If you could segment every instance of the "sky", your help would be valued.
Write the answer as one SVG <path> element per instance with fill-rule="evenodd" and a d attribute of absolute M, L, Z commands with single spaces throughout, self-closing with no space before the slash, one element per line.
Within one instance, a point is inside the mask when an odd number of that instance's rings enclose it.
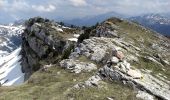
<path fill-rule="evenodd" d="M 7 23 L 22 19 L 27 19 L 31 17 L 40 16 L 47 18 L 58 20 L 64 19 L 63 20 L 67 19 L 82 18 L 88 16 L 93 16 L 102 14 L 110 12 L 116 12 L 122 14 L 133 16 L 150 13 L 170 13 L 170 0 L 0 0 L 0 23 Z"/>

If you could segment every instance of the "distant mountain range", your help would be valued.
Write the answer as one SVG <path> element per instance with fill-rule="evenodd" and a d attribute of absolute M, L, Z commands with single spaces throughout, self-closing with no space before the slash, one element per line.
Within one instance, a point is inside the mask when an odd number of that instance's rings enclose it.
<path fill-rule="evenodd" d="M 22 25 L 17 25 L 11 24 L 9 25 L 0 25 L 0 58 L 7 55 L 16 49 L 21 45 L 21 33 L 23 32 L 24 26 Z"/>
<path fill-rule="evenodd" d="M 146 15 L 134 17 L 129 18 L 129 20 L 137 22 L 142 25 L 151 29 L 155 30 L 155 31 L 164 35 L 166 35 L 170 36 L 170 18 L 166 17 L 168 16 L 157 14 L 148 14 Z"/>
<path fill-rule="evenodd" d="M 97 16 L 89 17 L 80 18 L 69 20 L 64 20 L 63 22 L 67 24 L 72 24 L 78 26 L 90 26 L 95 25 L 98 21 L 99 23 L 111 17 L 116 17 L 125 19 L 136 22 L 144 26 L 154 30 L 155 31 L 164 35 L 170 36 L 170 16 L 169 16 L 170 14 L 149 14 L 138 16 L 134 16 L 132 17 L 125 15 L 114 12 L 111 12 L 103 14 Z"/>
<path fill-rule="evenodd" d="M 107 13 L 95 16 L 88 17 L 80 18 L 69 20 L 64 20 L 63 22 L 68 24 L 72 24 L 78 26 L 88 26 L 95 25 L 98 21 L 99 23 L 109 18 L 115 16 L 113 17 L 124 18 L 128 16 L 125 16 L 125 15 L 114 12 L 110 12 L 108 13 Z"/>

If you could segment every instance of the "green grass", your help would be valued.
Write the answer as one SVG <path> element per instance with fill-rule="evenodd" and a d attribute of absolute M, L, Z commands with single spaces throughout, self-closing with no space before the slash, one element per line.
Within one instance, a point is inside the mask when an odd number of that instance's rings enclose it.
<path fill-rule="evenodd" d="M 99 87 L 83 88 L 79 90 L 72 90 L 71 93 L 68 94 L 69 97 L 74 98 L 77 100 L 107 100 L 107 97 L 110 97 L 115 99 L 116 100 L 137 100 L 139 99 L 135 98 L 136 93 L 130 88 L 122 85 L 121 83 L 111 82 L 103 82 L 99 84 L 102 84 L 101 87 L 97 88 Z"/>
<path fill-rule="evenodd" d="M 131 63 L 132 65 L 133 66 L 134 66 L 139 69 L 145 69 L 153 71 L 150 73 L 155 76 L 159 74 L 159 73 L 162 74 L 162 75 L 167 77 L 168 78 L 166 79 L 170 81 L 170 67 L 166 66 L 164 67 L 159 64 L 156 63 L 152 61 L 147 60 L 143 58 L 139 58 L 139 62 L 135 62 Z"/>
<path fill-rule="evenodd" d="M 140 42 L 138 41 L 141 36 L 144 40 L 144 44 L 146 47 L 149 47 L 151 43 L 153 43 L 159 41 L 159 38 L 154 35 L 156 34 L 148 29 L 140 27 L 139 24 L 133 23 L 129 23 L 129 22 L 125 20 L 119 21 L 120 20 L 115 20 L 115 18 L 110 18 L 112 19 L 107 20 L 120 28 L 116 29 L 117 30 L 120 37 L 124 38 L 125 41 L 133 41 L 135 46 L 139 46 L 140 44 Z M 149 48 L 145 48 L 147 49 Z"/>
<path fill-rule="evenodd" d="M 139 24 L 135 23 L 129 23 L 128 21 L 124 20 L 121 21 L 116 19 L 117 18 L 112 18 L 108 20 L 108 21 L 119 27 L 117 30 L 120 37 L 124 38 L 124 40 L 128 42 L 132 42 L 133 45 L 141 48 L 141 51 L 139 52 L 138 53 L 143 56 L 153 56 L 155 54 L 162 54 L 162 52 L 157 51 L 151 48 L 151 45 L 152 43 L 161 44 L 161 40 L 156 35 L 156 33 L 146 28 L 141 27 Z M 156 75 L 160 73 L 166 76 L 169 81 L 170 79 L 170 66 L 161 67 L 163 66 L 160 65 L 150 61 L 146 61 L 142 58 L 139 58 L 139 62 L 134 64 L 132 63 L 136 68 L 143 69 L 153 70 L 152 74 Z M 142 43 L 139 40 L 139 38 L 143 38 L 144 42 Z M 170 63 L 170 58 L 167 56 L 166 57 L 166 58 Z M 132 52 L 127 52 L 130 54 L 136 55 Z M 140 47 L 141 45 L 142 44 L 144 45 L 144 47 Z M 163 71 L 163 67 L 165 70 L 166 71 Z M 167 52 L 167 55 L 170 53 L 168 52 Z M 145 54 L 146 53 L 148 54 Z"/>
<path fill-rule="evenodd" d="M 34 73 L 28 81 L 23 85 L 15 87 L 0 87 L 0 100 L 9 100 L 13 99 L 18 100 L 28 100 L 26 99 L 32 100 L 37 99 L 42 100 L 46 100 L 50 98 L 50 99 L 55 98 L 59 99 L 61 96 L 61 98 L 65 97 L 63 94 L 66 90 L 74 86 L 76 83 L 87 80 L 90 76 L 91 75 L 93 75 L 93 73 L 87 73 L 77 74 L 71 73 L 63 69 L 57 67 L 53 67 L 49 69 L 48 72 L 44 72 L 40 71 Z M 72 81 L 75 80 L 77 81 Z"/>
<path fill-rule="evenodd" d="M 90 77 L 96 73 L 94 72 L 84 73 L 78 74 L 70 73 L 69 71 L 62 69 L 59 67 L 54 67 L 47 69 L 49 70 L 45 72 L 39 71 L 34 73 L 26 83 L 20 86 L 2 87 L 0 87 L 0 100 L 69 100 L 70 98 L 74 98 L 74 100 L 106 100 L 106 97 L 113 97 L 117 99 L 115 100 L 129 100 L 125 98 L 136 96 L 135 95 L 132 89 L 122 85 L 119 83 L 102 82 L 102 88 L 98 87 L 88 87 L 83 89 L 83 88 L 79 90 L 77 89 L 73 89 L 72 87 L 80 82 L 84 82 L 85 81 Z"/>

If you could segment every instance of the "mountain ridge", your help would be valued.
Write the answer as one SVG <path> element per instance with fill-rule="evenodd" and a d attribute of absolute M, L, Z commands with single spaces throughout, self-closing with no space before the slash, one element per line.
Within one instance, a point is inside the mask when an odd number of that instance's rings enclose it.
<path fill-rule="evenodd" d="M 169 90 L 170 74 L 169 70 L 170 60 L 170 40 L 160 34 L 146 28 L 136 23 L 114 17 L 106 20 L 92 27 L 86 27 L 82 30 L 81 28 L 71 28 L 60 25 L 47 19 L 37 17 L 29 19 L 26 23 L 26 28 L 22 35 L 22 48 L 21 53 L 22 57 L 21 62 L 22 70 L 25 74 L 26 81 L 23 85 L 16 87 L 0 87 L 1 90 L 0 95 L 0 99 L 10 99 L 14 98 L 25 99 L 59 99 L 61 98 L 65 100 L 70 99 L 80 100 L 91 99 L 116 99 L 129 100 L 133 99 L 138 100 L 142 99 L 145 100 L 155 100 L 159 99 L 168 100 L 170 99 L 169 95 L 170 91 Z"/>
<path fill-rule="evenodd" d="M 160 33 L 166 36 L 166 35 L 170 35 L 170 29 L 169 31 L 170 22 L 170 18 L 166 17 L 167 16 L 162 16 L 159 14 L 145 14 L 147 15 L 140 16 L 129 18 L 130 20 L 135 21 L 139 23 L 144 26 L 154 30 L 159 33 Z"/>
<path fill-rule="evenodd" d="M 91 26 L 96 24 L 97 23 L 103 22 L 105 20 L 109 18 L 115 16 L 113 17 L 125 18 L 125 15 L 114 12 L 109 12 L 107 13 L 94 16 L 87 17 L 74 19 L 70 20 L 64 20 L 63 22 L 70 24 L 72 24 L 78 26 Z"/>

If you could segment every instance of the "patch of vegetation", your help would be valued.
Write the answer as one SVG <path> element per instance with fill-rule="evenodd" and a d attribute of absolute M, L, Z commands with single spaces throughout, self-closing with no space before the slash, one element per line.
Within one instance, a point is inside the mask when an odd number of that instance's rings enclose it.
<path fill-rule="evenodd" d="M 151 74 L 156 75 L 160 74 L 158 73 L 162 74 L 162 75 L 167 77 L 167 80 L 170 80 L 170 70 L 169 72 L 170 68 L 169 67 L 165 67 L 161 66 L 161 65 L 149 60 L 147 60 L 144 58 L 139 58 L 139 61 L 141 62 L 136 62 L 130 63 L 137 68 L 141 69 L 145 69 L 153 71 L 151 73 Z"/>
<path fill-rule="evenodd" d="M 78 43 L 80 43 L 85 39 L 90 39 L 88 38 L 92 35 L 90 34 L 95 31 L 95 29 L 99 24 L 98 22 L 96 25 L 89 27 L 87 27 L 83 26 L 82 28 L 84 31 L 84 33 L 79 36 L 78 39 Z"/>
<path fill-rule="evenodd" d="M 131 88 L 124 86 L 119 83 L 113 82 L 102 82 L 100 83 L 101 87 L 97 87 L 83 88 L 79 90 L 73 89 L 75 90 L 71 90 L 71 92 L 66 95 L 71 98 L 75 98 L 75 100 L 88 100 L 86 99 L 91 100 L 107 100 L 107 97 L 114 98 L 112 99 L 119 100 L 140 100 L 135 97 L 136 95 L 136 93 Z"/>
<path fill-rule="evenodd" d="M 68 59 L 70 55 L 74 48 L 74 44 L 70 44 L 70 46 L 66 49 L 64 51 L 62 55 L 62 59 Z"/>
<path fill-rule="evenodd" d="M 91 28 L 87 28 L 83 31 L 85 32 L 79 36 L 78 39 L 78 43 L 80 43 L 85 39 L 89 39 L 90 35 L 90 32 L 93 30 Z"/>

